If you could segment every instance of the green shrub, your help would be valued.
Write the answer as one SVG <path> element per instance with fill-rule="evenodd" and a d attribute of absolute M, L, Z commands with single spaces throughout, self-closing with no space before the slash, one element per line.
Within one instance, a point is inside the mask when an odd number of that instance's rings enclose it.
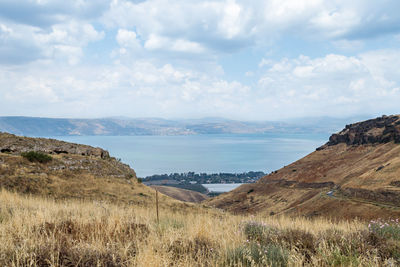
<path fill-rule="evenodd" d="M 224 265 L 231 266 L 264 266 L 279 267 L 283 267 L 288 265 L 288 251 L 283 248 L 282 247 L 270 244 L 268 245 L 261 245 L 255 242 L 249 242 L 244 245 L 228 251 L 226 257 L 226 261 Z"/>
<path fill-rule="evenodd" d="M 254 221 L 249 221 L 251 222 L 246 222 L 243 226 L 243 231 L 245 235 L 248 240 L 253 241 L 261 242 L 265 240 L 265 235 L 268 230 L 268 228 L 266 225 L 266 224 Z"/>
<path fill-rule="evenodd" d="M 327 264 L 330 266 L 359 266 L 360 264 L 357 254 L 348 254 L 344 253 L 338 249 L 335 249 L 332 253 L 328 258 L 327 260 Z"/>
<path fill-rule="evenodd" d="M 311 258 L 316 252 L 316 240 L 314 236 L 310 233 L 306 231 L 297 229 L 290 229 L 280 230 L 262 223 L 254 221 L 246 222 L 243 227 L 243 231 L 246 237 L 248 242 L 255 242 L 263 246 L 267 246 L 274 245 L 289 250 L 295 250 L 302 254 L 305 258 L 308 263 L 311 259 Z"/>
<path fill-rule="evenodd" d="M 368 226 L 369 231 L 376 234 L 381 237 L 391 239 L 400 240 L 400 224 L 399 219 L 393 220 L 395 219 L 392 219 L 387 221 L 379 220 L 371 220 Z"/>
<path fill-rule="evenodd" d="M 29 151 L 31 152 L 27 152 L 21 153 L 21 156 L 27 159 L 32 162 L 36 162 L 45 163 L 50 162 L 52 159 L 53 158 L 49 155 L 41 152 L 33 151 Z"/>

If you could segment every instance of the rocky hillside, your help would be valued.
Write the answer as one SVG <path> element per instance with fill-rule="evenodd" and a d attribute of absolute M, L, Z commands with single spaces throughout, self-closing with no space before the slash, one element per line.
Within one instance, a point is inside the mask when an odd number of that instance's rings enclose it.
<path fill-rule="evenodd" d="M 21 137 L 11 134 L 5 133 L 0 133 L 0 152 L 4 153 L 4 152 L 13 154 L 18 155 L 24 152 L 33 151 L 38 151 L 43 152 L 49 154 L 72 154 L 86 156 L 92 156 L 101 158 L 105 159 L 110 157 L 109 152 L 100 148 L 95 148 L 90 146 L 84 145 L 80 145 L 57 140 L 53 139 L 37 138 Z"/>
<path fill-rule="evenodd" d="M 399 142 L 400 130 L 400 116 L 383 116 L 378 118 L 348 125 L 340 132 L 332 135 L 326 144 L 307 156 L 264 177 L 254 184 L 243 185 L 235 190 L 207 202 L 211 205 L 238 213 L 266 213 L 272 215 L 280 214 L 303 215 L 309 217 L 324 215 L 329 217 L 342 218 L 352 218 L 357 217 L 367 219 L 382 217 L 400 217 L 400 146 Z"/>
<path fill-rule="evenodd" d="M 400 116 L 396 115 L 390 116 L 383 116 L 378 118 L 356 123 L 348 125 L 343 130 L 336 134 L 334 134 L 330 137 L 328 142 L 323 146 L 317 149 L 318 150 L 324 149 L 328 146 L 336 145 L 340 143 L 344 143 L 348 145 L 378 144 L 386 143 L 391 142 L 400 143 Z"/>
<path fill-rule="evenodd" d="M 110 156 L 108 152 L 100 148 L 96 148 L 84 145 L 74 144 L 51 139 L 22 137 L 0 132 L 0 188 L 21 193 L 40 195 L 59 199 L 70 198 L 102 200 L 135 204 L 145 204 L 149 202 L 154 203 L 154 190 L 137 182 L 134 170 Z M 161 203 L 175 203 L 172 199 L 161 195 Z M 32 157 L 28 156 L 30 151 L 34 151 Z"/>

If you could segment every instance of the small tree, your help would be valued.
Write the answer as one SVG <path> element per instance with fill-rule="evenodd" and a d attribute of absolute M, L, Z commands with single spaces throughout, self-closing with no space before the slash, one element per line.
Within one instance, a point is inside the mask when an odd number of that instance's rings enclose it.
<path fill-rule="evenodd" d="M 31 152 L 27 152 L 21 153 L 21 156 L 27 159 L 32 162 L 36 162 L 45 163 L 50 162 L 52 159 L 53 158 L 49 155 L 41 152 L 33 151 L 29 151 Z"/>

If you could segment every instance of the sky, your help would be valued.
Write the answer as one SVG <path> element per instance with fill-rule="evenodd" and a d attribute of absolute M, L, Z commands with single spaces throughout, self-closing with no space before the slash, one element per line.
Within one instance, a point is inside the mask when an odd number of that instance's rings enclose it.
<path fill-rule="evenodd" d="M 400 1 L 396 0 L 253 0 L 249 1 L 231 0 L 220 1 L 178 0 L 70 0 L 0 0 L 0 116 L 25 116 L 91 118 L 116 116 L 178 118 L 221 117 L 244 120 L 275 120 L 304 117 L 346 117 L 364 114 L 374 116 L 400 113 Z"/>

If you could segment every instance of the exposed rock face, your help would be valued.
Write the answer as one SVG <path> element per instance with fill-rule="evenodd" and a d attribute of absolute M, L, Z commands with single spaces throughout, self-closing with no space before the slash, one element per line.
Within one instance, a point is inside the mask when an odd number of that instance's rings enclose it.
<path fill-rule="evenodd" d="M 331 135 L 328 142 L 324 145 L 318 148 L 317 150 L 320 150 L 330 146 L 336 145 L 340 143 L 345 143 L 348 145 L 361 145 L 365 144 L 386 143 L 394 141 L 396 143 L 400 143 L 400 115 L 393 115 L 391 116 L 384 116 L 369 120 L 348 125 L 343 130 L 338 133 Z"/>
<path fill-rule="evenodd" d="M 104 150 L 100 148 L 95 148 L 90 146 L 70 143 L 52 139 L 20 137 L 18 136 L 6 133 L 0 133 L 0 152 L 8 152 L 14 154 L 19 154 L 23 152 L 34 151 L 38 151 L 50 154 L 73 154 L 85 156 L 92 156 L 102 158 L 110 158 L 108 151 Z"/>

